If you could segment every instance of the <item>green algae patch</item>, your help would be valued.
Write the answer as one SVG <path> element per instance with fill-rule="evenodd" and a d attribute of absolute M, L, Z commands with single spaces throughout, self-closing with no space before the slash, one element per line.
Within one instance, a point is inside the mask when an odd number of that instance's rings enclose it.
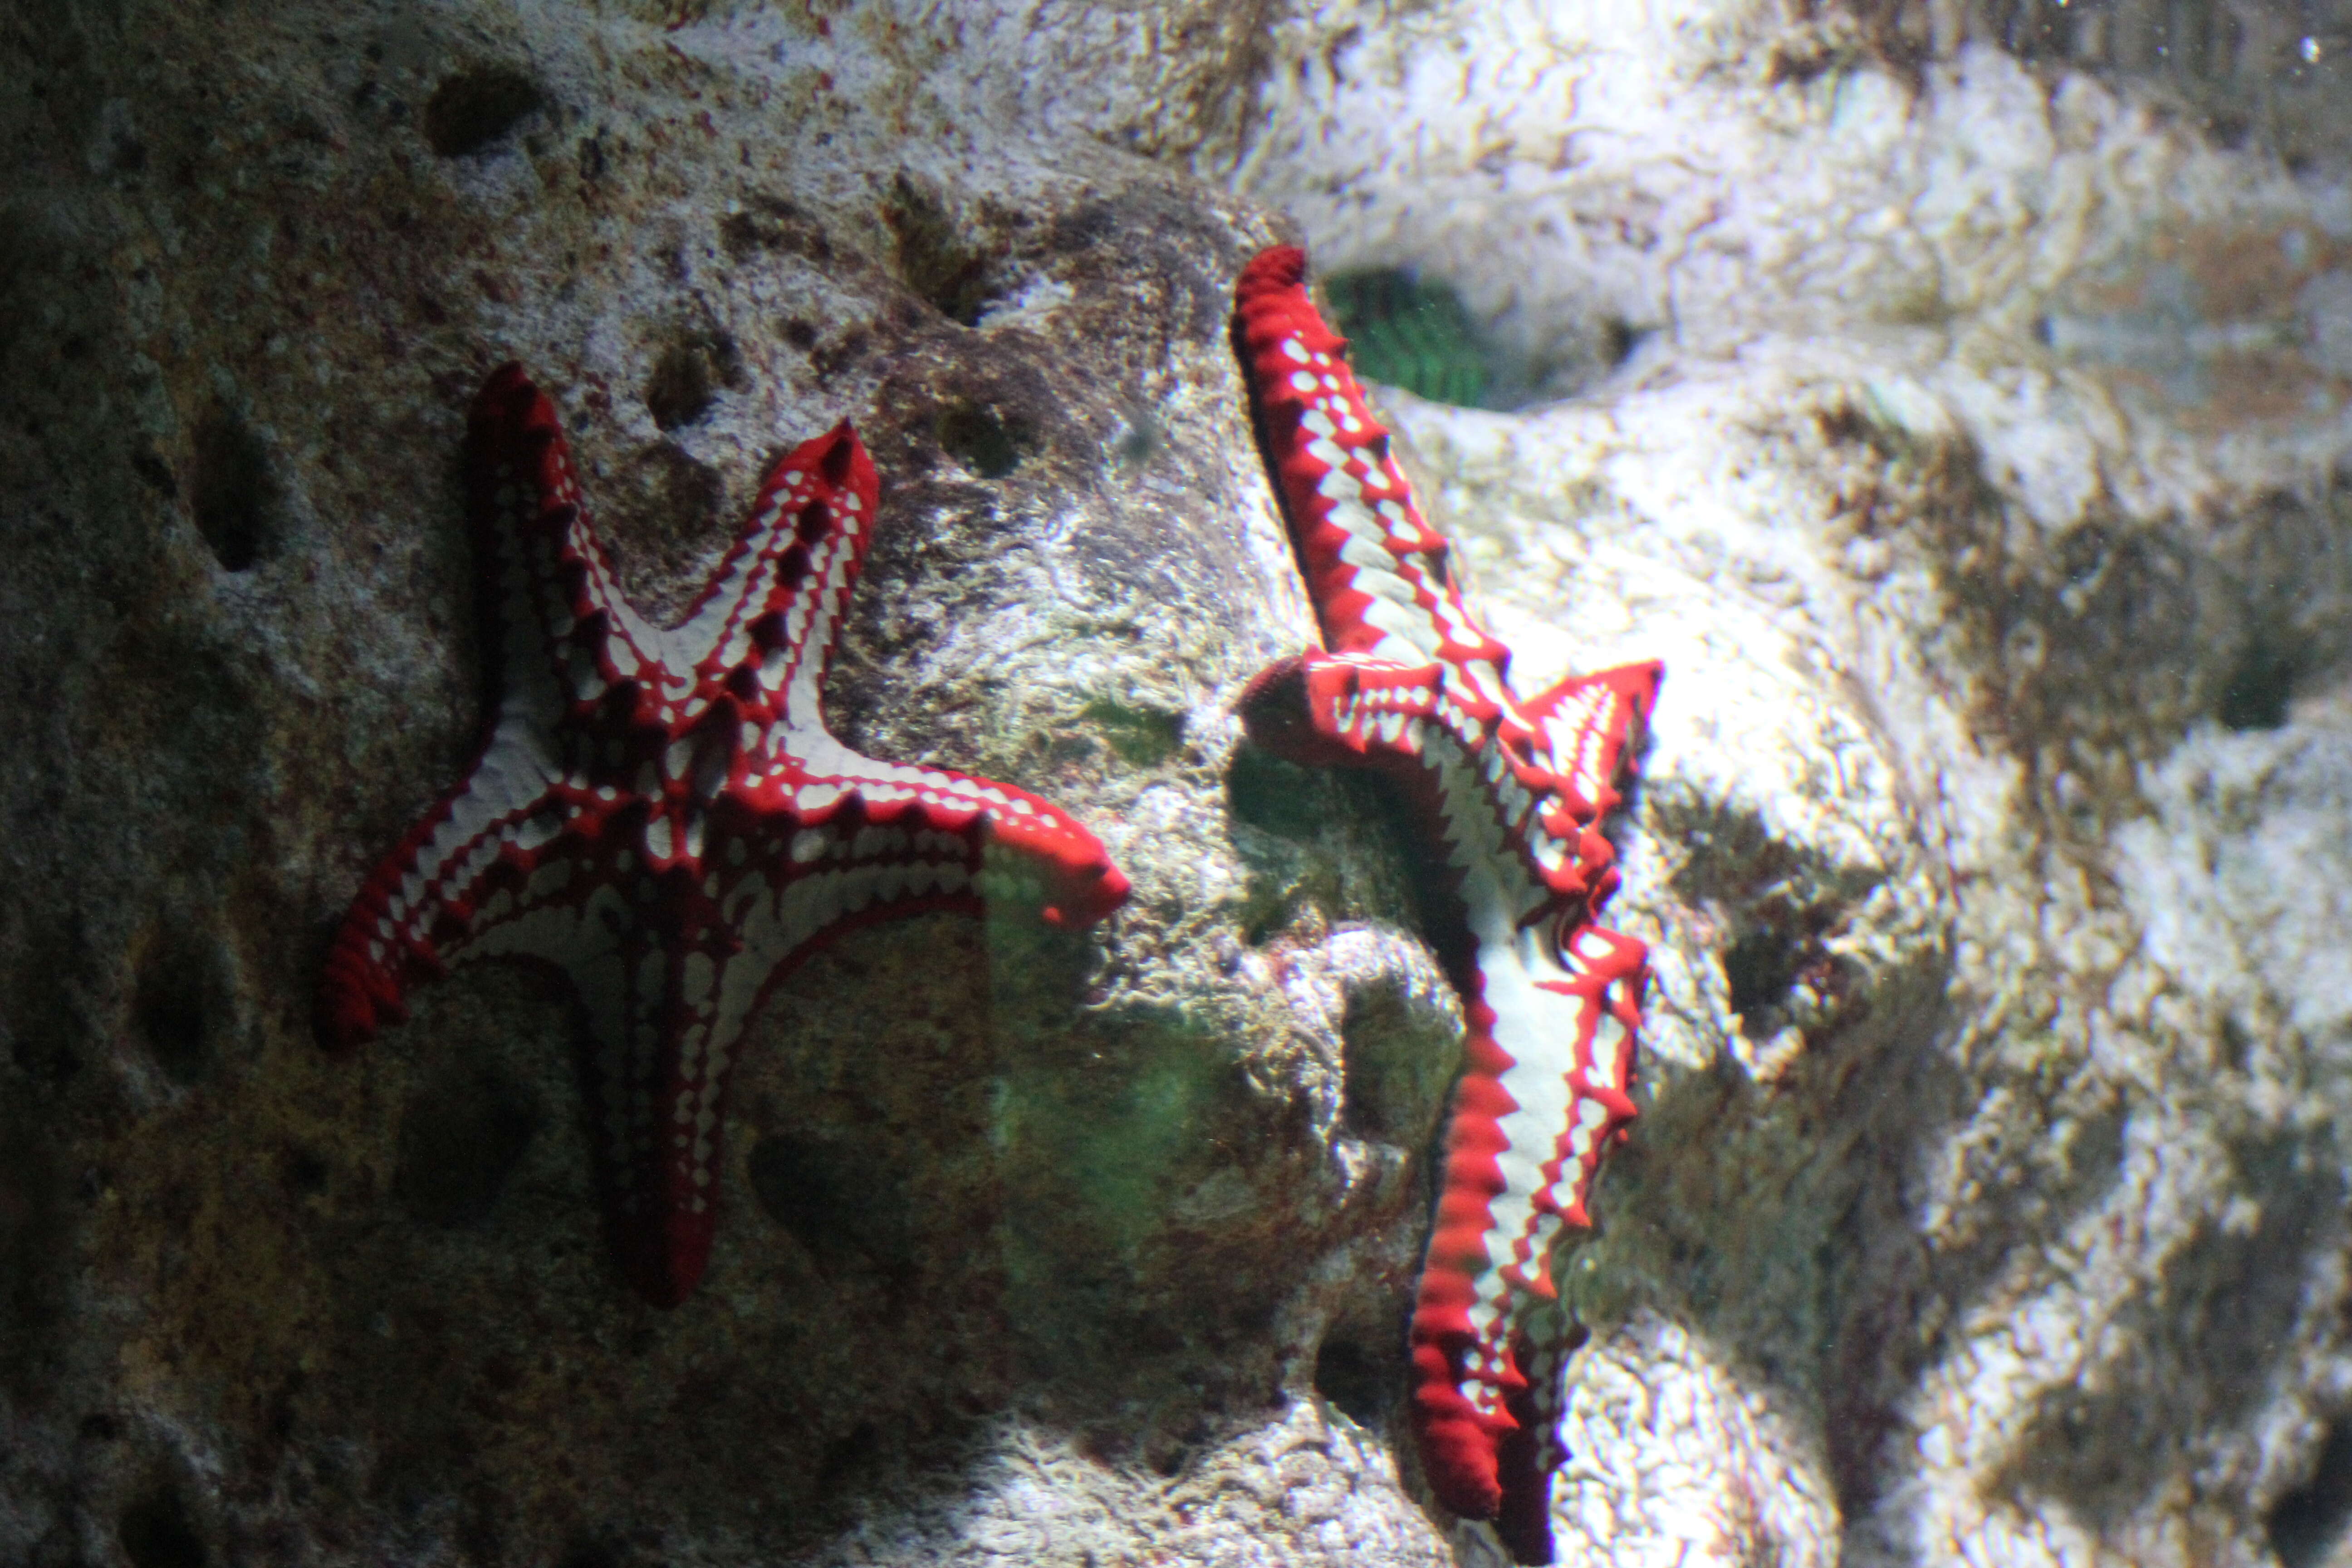
<path fill-rule="evenodd" d="M 1187 718 L 1183 712 L 1147 706 L 1127 704 L 1109 698 L 1097 698 L 1086 704 L 1081 715 L 1097 728 L 1104 742 L 1120 760 L 1135 767 L 1152 767 L 1166 763 L 1179 752 L 1183 742 Z"/>
<path fill-rule="evenodd" d="M 1350 359 L 1362 378 L 1402 388 L 1426 400 L 1466 407 L 1481 407 L 1492 379 L 1491 351 L 1456 291 L 1444 280 L 1420 278 L 1409 270 L 1380 269 L 1333 275 L 1325 285 L 1338 329 L 1349 340 Z"/>
<path fill-rule="evenodd" d="M 1012 1184 L 1026 1186 L 1044 1205 L 1040 1214 L 1007 1215 L 1018 1231 L 1032 1222 L 1038 1237 L 1082 1227 L 1091 1237 L 1085 1250 L 1108 1258 L 1131 1258 L 1150 1238 L 1165 1231 L 1170 1200 L 1188 1163 L 1201 1163 L 1207 1142 L 1203 1119 L 1223 1069 L 1223 1055 L 1207 1037 L 1187 1030 L 1146 1027 L 1124 1035 L 1114 1048 L 1092 1052 L 1079 1071 L 1067 1062 L 1010 1069 L 999 1080 L 993 1135 Z"/>

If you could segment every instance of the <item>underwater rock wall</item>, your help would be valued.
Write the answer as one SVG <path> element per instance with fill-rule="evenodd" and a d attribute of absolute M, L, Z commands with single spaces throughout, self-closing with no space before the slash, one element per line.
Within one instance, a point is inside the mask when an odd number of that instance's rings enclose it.
<path fill-rule="evenodd" d="M 60 4 L 10 11 L 0 152 L 13 174 L 0 228 L 0 456 L 10 878 L 0 943 L 0 1561 L 9 1563 L 902 1562 L 990 1557 L 1071 1564 L 1193 1542 L 1299 1561 L 1442 1560 L 1389 1447 L 1316 1403 L 1310 1380 L 1327 1320 L 1401 1312 L 1415 1264 L 1420 1164 L 1455 1055 L 1460 1019 L 1411 926 L 1397 850 L 1362 796 L 1294 771 L 1235 769 L 1234 695 L 1310 628 L 1224 339 L 1234 273 L 1278 228 L 1255 207 L 960 78 L 959 17 L 802 9 L 702 16 L 560 5 L 91 8 Z M 567 992 L 490 965 L 419 990 L 411 1020 L 346 1060 L 321 1052 L 310 1023 L 326 941 L 371 864 L 466 766 L 485 700 L 459 456 L 467 400 L 510 357 L 552 393 L 626 592 L 650 615 L 683 611 L 776 455 L 852 416 L 883 476 L 876 539 L 828 692 L 835 731 L 866 752 L 1022 782 L 1099 828 L 1136 889 L 1115 926 L 1077 935 L 937 914 L 852 935 L 795 974 L 767 1007 L 731 1089 L 717 1252 L 698 1292 L 668 1312 L 631 1295 L 600 1237 Z M 1216 26 L 1174 66 L 1215 79 Z"/>
<path fill-rule="evenodd" d="M 0 24 L 0 771 L 13 897 L 0 918 L 0 1561 L 48 1563 L 1484 1562 L 1491 1543 L 1423 1508 L 1401 1417 L 1402 1343 L 1459 1014 L 1417 933 L 1407 842 L 1375 788 L 1277 764 L 1240 742 L 1234 697 L 1311 628 L 1224 332 L 1233 275 L 1258 246 L 1304 237 L 1319 270 L 1404 266 L 1449 281 L 1538 399 L 1510 414 L 1390 399 L 1386 409 L 1526 688 L 1622 657 L 1669 666 L 1616 912 L 1654 948 L 1643 1114 L 1563 1276 L 1592 1338 L 1573 1363 L 1556 1523 L 1563 1561 L 2319 1563 L 2346 1549 L 2346 1070 L 2343 496 L 2352 197 L 2200 138 L 2094 79 L 2032 73 L 1982 46 L 1890 71 L 1848 23 L 1756 4 L 1327 6 L 119 6 L 40 1 Z M 482 700 L 457 455 L 467 399 L 509 356 L 555 395 L 627 589 L 648 611 L 684 609 L 774 454 L 849 416 L 883 474 L 878 533 L 829 694 L 845 741 L 1035 788 L 1097 829 L 1137 890 L 1097 933 L 932 915 L 846 938 L 771 1002 L 733 1086 L 717 1252 L 699 1292 L 662 1313 L 622 1288 L 600 1244 L 566 999 L 520 973 L 463 970 L 356 1059 L 325 1058 L 309 1029 L 319 957 L 362 875 L 468 757 Z"/>

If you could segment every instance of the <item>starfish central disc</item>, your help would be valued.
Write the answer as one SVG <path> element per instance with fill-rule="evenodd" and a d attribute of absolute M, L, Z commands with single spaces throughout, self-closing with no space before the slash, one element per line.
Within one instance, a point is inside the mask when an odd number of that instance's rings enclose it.
<path fill-rule="evenodd" d="M 657 628 L 628 605 L 587 515 L 552 404 L 511 363 L 493 374 L 470 411 L 466 464 L 488 650 L 499 690 L 477 763 L 364 882 L 329 952 L 316 1011 L 322 1040 L 347 1050 L 404 1016 L 407 991 L 454 965 L 490 957 L 537 961 L 563 973 L 583 1003 L 589 1035 L 584 1077 L 607 1222 L 624 1274 L 650 1301 L 676 1305 L 700 1279 L 713 1239 L 726 1087 L 751 1023 L 777 982 L 816 950 L 852 929 L 929 909 L 978 911 L 982 892 L 1025 892 L 1055 925 L 1084 927 L 1121 904 L 1129 884 L 1093 836 L 1055 806 L 1016 787 L 940 769 L 876 761 L 845 748 L 824 728 L 822 685 L 877 520 L 876 469 L 846 422 L 785 456 L 768 474 L 747 522 L 683 623 Z"/>

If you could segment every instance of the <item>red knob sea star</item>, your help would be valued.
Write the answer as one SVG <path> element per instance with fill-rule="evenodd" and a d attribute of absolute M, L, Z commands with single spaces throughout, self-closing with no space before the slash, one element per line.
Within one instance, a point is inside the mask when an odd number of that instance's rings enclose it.
<path fill-rule="evenodd" d="M 700 1279 L 712 1241 L 725 1089 L 749 1025 L 776 982 L 814 952 L 851 929 L 929 909 L 979 910 L 982 894 L 1029 883 L 1053 923 L 1083 927 L 1119 906 L 1129 884 L 1091 834 L 1050 805 L 1014 787 L 934 768 L 877 762 L 844 748 L 824 728 L 820 696 L 845 610 L 871 540 L 878 491 L 875 468 L 846 422 L 774 465 L 744 527 L 687 620 L 667 630 L 649 626 L 625 599 L 586 513 L 552 405 L 511 363 L 490 376 L 470 414 L 467 466 L 486 633 L 502 690 L 477 763 L 366 880 L 331 949 L 318 999 L 318 1028 L 331 1047 L 351 1047 L 401 1017 L 407 988 L 456 964 L 494 956 L 540 961 L 565 973 L 583 1004 L 591 1037 L 585 1077 L 608 1224 L 625 1278 L 656 1304 L 676 1305 Z"/>
<path fill-rule="evenodd" d="M 1562 1345 L 1520 1323 L 1526 1302 L 1555 1298 L 1546 1256 L 1560 1226 L 1588 1227 L 1585 1202 L 1601 1157 L 1635 1114 L 1629 1094 L 1647 955 L 1643 943 L 1594 923 L 1619 879 L 1601 823 L 1620 802 L 1619 785 L 1663 671 L 1654 662 L 1570 678 L 1533 699 L 1517 700 L 1507 682 L 1509 650 L 1477 626 L 1447 576 L 1447 542 L 1424 523 L 1334 334 L 1306 294 L 1304 254 L 1287 246 L 1259 254 L 1238 280 L 1234 334 L 1259 431 L 1328 649 L 1281 661 L 1255 679 L 1241 706 L 1252 739 L 1300 763 L 1370 766 L 1402 784 L 1433 848 L 1452 918 L 1433 936 L 1463 1000 L 1468 1029 L 1464 1075 L 1454 1091 L 1440 1197 L 1412 1324 L 1412 1413 L 1425 1469 L 1439 1500 L 1459 1514 L 1495 1520 L 1519 1562 L 1549 1562 L 1549 1489 Z"/>

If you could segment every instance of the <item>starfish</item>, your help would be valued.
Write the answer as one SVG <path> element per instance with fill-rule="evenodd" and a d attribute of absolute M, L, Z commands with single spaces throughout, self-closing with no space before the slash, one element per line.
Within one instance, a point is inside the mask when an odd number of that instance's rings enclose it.
<path fill-rule="evenodd" d="M 1115 910 L 1129 886 L 1093 836 L 1053 805 L 1013 786 L 934 768 L 875 761 L 845 748 L 825 728 L 820 700 L 843 616 L 872 538 L 879 487 L 873 465 L 846 421 L 774 464 L 744 526 L 685 621 L 666 630 L 648 624 L 626 601 L 589 519 L 552 404 L 511 363 L 493 373 L 469 414 L 467 468 L 488 655 L 500 691 L 470 774 L 441 798 L 364 883 L 330 949 L 317 1001 L 317 1027 L 329 1047 L 348 1050 L 404 1016 L 408 989 L 457 965 L 490 957 L 530 960 L 560 971 L 585 1006 L 584 1079 L 608 1230 L 627 1281 L 658 1306 L 683 1301 L 705 1270 L 714 1230 L 726 1087 L 750 1025 L 777 982 L 816 951 L 853 929 L 929 909 L 978 911 L 984 896 L 1035 899 L 1049 924 L 1081 928 Z"/>
<path fill-rule="evenodd" d="M 1561 1229 L 1590 1227 L 1586 1203 L 1601 1159 L 1635 1116 L 1630 1090 L 1647 960 L 1643 943 L 1596 923 L 1619 878 L 1601 823 L 1617 805 L 1663 671 L 1654 661 L 1569 678 L 1533 698 L 1516 698 L 1507 678 L 1510 651 L 1473 619 L 1447 570 L 1448 542 L 1424 521 L 1335 335 L 1307 297 L 1303 252 L 1285 246 L 1257 255 L 1237 282 L 1234 333 L 1258 432 L 1327 645 L 1261 671 L 1240 702 L 1246 731 L 1257 744 L 1306 764 L 1370 767 L 1400 783 L 1439 866 L 1435 945 L 1465 1004 L 1466 1065 L 1452 1096 L 1440 1194 L 1412 1320 L 1412 1418 L 1426 1474 L 1440 1502 L 1460 1515 L 1494 1520 L 1518 1562 L 1549 1562 L 1549 1498 L 1565 1332 L 1534 1328 L 1533 1305 L 1557 1300 L 1547 1255 Z"/>

